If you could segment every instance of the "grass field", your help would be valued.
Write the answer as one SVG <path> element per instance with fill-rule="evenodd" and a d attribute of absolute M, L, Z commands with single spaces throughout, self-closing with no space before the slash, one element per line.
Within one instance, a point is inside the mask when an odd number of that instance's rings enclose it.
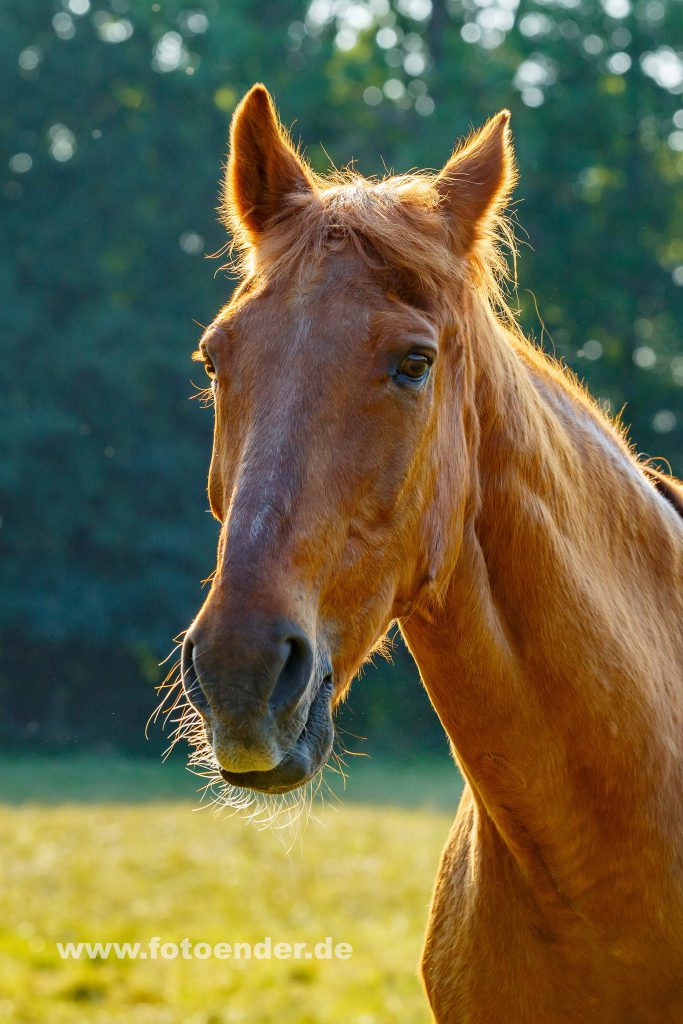
<path fill-rule="evenodd" d="M 273 829 L 261 831 L 239 819 L 196 809 L 195 780 L 176 766 L 109 758 L 1 761 L 0 826 L 4 839 L 0 917 L 0 1022 L 106 1024 L 225 1024 L 242 1021 L 257 1024 L 420 1024 L 431 1019 L 416 971 L 432 882 L 459 793 L 459 784 L 448 761 L 397 766 L 358 760 L 340 805 L 321 809 L 289 851 Z M 327 938 L 351 944 L 354 954 L 347 960 L 209 959 L 61 960 L 55 943 L 89 941 L 147 942 L 156 935 L 164 942 L 259 942 L 269 935 L 273 942 L 319 942 Z"/>

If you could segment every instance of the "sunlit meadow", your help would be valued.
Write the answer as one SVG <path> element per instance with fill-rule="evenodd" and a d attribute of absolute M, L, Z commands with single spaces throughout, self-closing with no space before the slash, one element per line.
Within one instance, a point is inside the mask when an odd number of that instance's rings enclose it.
<path fill-rule="evenodd" d="M 307 825 L 298 833 L 259 829 L 241 819 L 199 809 L 193 780 L 174 764 L 162 771 L 149 763 L 79 758 L 73 761 L 37 761 L 3 765 L 3 798 L 14 802 L 0 806 L 0 825 L 6 838 L 3 859 L 4 884 L 0 898 L 0 1020 L 36 1024 L 79 1021 L 204 1024 L 275 1021 L 279 1024 L 416 1024 L 429 1020 L 417 968 L 432 881 L 459 789 L 454 772 L 445 761 L 419 771 L 364 763 L 352 766 L 348 791 L 338 803 L 330 795 L 326 806 L 315 805 Z M 146 942 L 156 935 L 166 942 L 258 942 L 262 940 L 317 943 L 329 936 L 354 948 L 349 960 L 239 959 L 61 960 L 55 943 L 87 941 Z M 392 799 L 411 806 L 385 806 Z"/>

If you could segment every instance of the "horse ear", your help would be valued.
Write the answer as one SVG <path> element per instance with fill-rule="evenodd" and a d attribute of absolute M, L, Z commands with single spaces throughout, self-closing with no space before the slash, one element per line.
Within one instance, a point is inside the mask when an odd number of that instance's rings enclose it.
<path fill-rule="evenodd" d="M 488 223 L 506 204 L 517 180 L 514 153 L 509 128 L 510 112 L 504 109 L 487 122 L 480 130 L 469 137 L 464 144 L 457 148 L 435 181 L 442 207 L 454 221 L 454 228 L 465 249 L 470 249 L 479 237 L 484 234 Z"/>
<path fill-rule="evenodd" d="M 311 189 L 312 184 L 309 172 L 297 154 L 280 122 L 270 95 L 262 84 L 255 84 L 234 111 L 230 132 L 230 152 L 224 184 L 221 212 L 226 227 L 233 231 L 245 230 L 253 238 L 261 234 L 269 221 L 280 211 L 287 196 L 293 192 Z"/>

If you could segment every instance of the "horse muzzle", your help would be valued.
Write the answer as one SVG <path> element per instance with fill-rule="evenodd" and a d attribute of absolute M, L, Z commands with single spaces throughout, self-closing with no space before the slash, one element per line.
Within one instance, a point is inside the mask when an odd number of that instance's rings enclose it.
<path fill-rule="evenodd" d="M 333 682 L 327 659 L 322 658 L 304 630 L 288 621 L 279 621 L 266 626 L 261 624 L 241 629 L 238 639 L 224 634 L 211 636 L 195 623 L 185 638 L 182 655 L 182 681 L 188 699 L 203 719 L 204 730 L 222 777 L 233 785 L 273 793 L 282 793 L 305 784 L 322 768 L 330 754 L 334 738 L 332 715 Z"/>

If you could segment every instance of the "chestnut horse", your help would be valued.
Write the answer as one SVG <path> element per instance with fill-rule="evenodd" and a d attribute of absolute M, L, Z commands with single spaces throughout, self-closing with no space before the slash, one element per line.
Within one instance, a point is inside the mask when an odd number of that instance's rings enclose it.
<path fill-rule="evenodd" d="M 235 111 L 222 211 L 241 254 L 242 283 L 203 336 L 199 348 L 215 397 L 215 437 L 209 479 L 210 505 L 221 526 L 216 570 L 207 599 L 183 641 L 182 677 L 222 777 L 234 786 L 281 794 L 318 774 L 333 748 L 332 711 L 373 646 L 398 620 L 467 783 L 439 870 L 421 969 L 433 1012 L 439 1024 L 665 1024 L 683 1019 L 683 487 L 639 463 L 616 428 L 570 374 L 523 338 L 501 295 L 503 211 L 516 179 L 507 112 L 502 111 L 456 150 L 441 172 L 367 180 L 351 172 L 323 179 L 310 169 L 285 135 L 265 87 L 256 85 Z"/>

